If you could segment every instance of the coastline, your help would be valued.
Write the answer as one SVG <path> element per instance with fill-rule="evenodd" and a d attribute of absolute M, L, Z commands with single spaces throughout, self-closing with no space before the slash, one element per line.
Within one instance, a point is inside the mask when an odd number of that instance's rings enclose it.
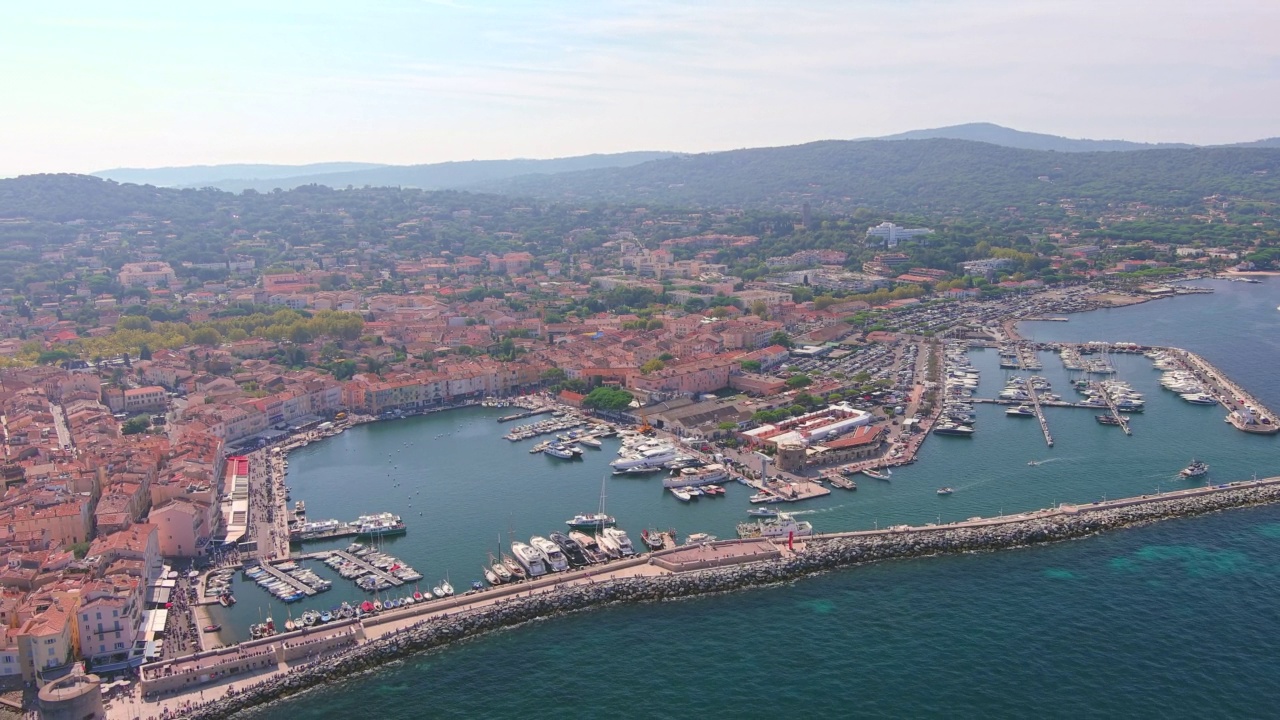
<path fill-rule="evenodd" d="M 803 548 L 783 557 L 718 568 L 551 586 L 523 597 L 512 597 L 474 609 L 464 609 L 393 628 L 387 634 L 301 668 L 263 680 L 240 691 L 186 711 L 184 716 L 196 720 L 211 720 L 287 698 L 320 685 L 340 681 L 392 661 L 535 620 L 622 603 L 656 602 L 789 582 L 805 576 L 877 562 L 954 554 L 1005 550 L 1083 538 L 1103 532 L 1232 509 L 1280 502 L 1280 478 L 1270 478 L 1078 506 L 1064 506 L 1011 516 L 960 523 L 822 535 L 804 539 Z"/>

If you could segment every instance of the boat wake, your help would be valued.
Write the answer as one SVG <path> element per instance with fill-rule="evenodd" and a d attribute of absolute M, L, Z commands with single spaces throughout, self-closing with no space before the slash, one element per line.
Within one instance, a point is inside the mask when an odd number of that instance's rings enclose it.
<path fill-rule="evenodd" d="M 845 506 L 843 504 L 839 504 L 830 507 L 814 509 L 793 511 L 789 511 L 786 513 L 793 516 L 802 515 L 822 514 L 837 510 Z"/>
<path fill-rule="evenodd" d="M 1028 465 L 1037 465 L 1035 466 L 1057 462 L 1072 461 L 1080 458 L 1070 457 L 1049 457 L 1051 458 L 1037 459 L 1029 461 Z"/>

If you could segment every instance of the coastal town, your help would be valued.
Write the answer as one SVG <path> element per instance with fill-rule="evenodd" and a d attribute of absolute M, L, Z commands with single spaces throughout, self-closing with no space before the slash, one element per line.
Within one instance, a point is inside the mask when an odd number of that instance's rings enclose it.
<path fill-rule="evenodd" d="M 730 480 L 749 485 L 765 522 L 748 526 L 741 540 L 683 546 L 672 536 L 562 576 L 526 581 L 523 592 L 557 591 L 598 581 L 797 557 L 806 543 L 773 507 L 856 489 L 856 477 L 877 478 L 912 463 L 930 434 L 972 434 L 972 402 L 991 402 L 1038 419 L 1049 447 L 1054 442 L 1044 408 L 1089 407 L 1125 432 L 1137 399 L 1105 381 L 1107 354 L 1145 353 L 1175 377 L 1184 400 L 1222 405 L 1226 420 L 1243 432 L 1269 435 L 1280 429 L 1272 412 L 1201 356 L 1171 347 L 1031 342 L 1016 330 L 1022 320 L 1067 320 L 1072 313 L 1207 292 L 1204 277 L 1258 282 L 1243 247 L 1086 244 L 1062 234 L 1038 249 L 985 248 L 986 256 L 956 263 L 927 262 L 933 230 L 867 221 L 833 248 L 798 248 L 785 255 L 758 256 L 768 237 L 705 229 L 701 214 L 633 213 L 559 238 L 572 252 L 408 253 L 400 241 L 460 225 L 509 243 L 516 234 L 468 209 L 423 208 L 418 214 L 346 247 L 294 244 L 264 263 L 256 249 L 278 246 L 266 229 L 232 231 L 223 260 L 166 260 L 166 218 L 141 214 L 100 226 L 80 222 L 62 247 L 9 246 L 39 256 L 57 275 L 0 288 L 0 400 L 4 445 L 0 542 L 8 561 L 0 577 L 0 679 L 9 683 L 1 701 L 17 710 L 104 698 L 113 717 L 158 717 L 233 691 L 241 676 L 259 680 L 465 609 L 475 614 L 523 591 L 495 569 L 489 588 L 365 609 L 297 630 L 265 628 L 250 642 L 219 648 L 208 606 L 235 601 L 218 581 L 251 568 L 277 597 L 310 597 L 326 580 L 290 565 L 309 536 L 373 538 L 404 527 L 398 517 L 361 516 L 314 528 L 289 503 L 288 452 L 362 425 L 480 405 L 504 407 L 512 441 L 552 456 L 599 437 L 622 435 L 633 452 L 610 464 L 620 473 L 673 472 L 663 487 L 680 499 Z M 1070 399 L 1028 379 L 1006 397 L 974 398 L 964 352 L 975 347 L 998 349 L 1017 372 L 1035 372 L 1036 352 L 1056 352 L 1067 366 L 1095 375 Z M 402 559 L 382 560 L 354 547 L 313 556 L 394 589 L 415 573 Z M 815 226 L 806 206 L 795 227 Z M 358 222 L 338 211 L 341 228 Z"/>

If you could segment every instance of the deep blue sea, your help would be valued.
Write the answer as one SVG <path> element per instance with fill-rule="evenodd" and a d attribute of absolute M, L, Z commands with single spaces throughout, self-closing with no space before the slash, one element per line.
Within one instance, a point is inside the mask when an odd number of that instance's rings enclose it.
<path fill-rule="evenodd" d="M 400 663 L 244 716 L 305 718 L 539 717 L 763 717 L 776 715 L 914 717 L 1268 717 L 1280 713 L 1280 506 L 1174 521 L 1059 545 L 998 553 L 895 562 L 841 571 L 781 586 L 655 605 L 612 608 L 531 624 Z M 497 544 L 552 531 L 574 513 L 595 510 L 604 484 L 608 511 L 635 535 L 649 525 L 730 536 L 748 506 L 746 489 L 732 484 L 728 497 L 683 504 L 661 491 L 658 479 L 603 479 L 612 446 L 574 464 L 526 453 L 529 443 L 508 443 L 493 411 L 479 409 L 363 427 L 291 455 L 290 484 L 313 518 L 343 517 L 387 509 L 405 516 L 410 532 L 385 546 L 427 575 L 427 585 L 447 575 L 456 587 L 468 585 Z M 1159 375 L 1144 357 L 1115 356 L 1119 376 L 1147 395 L 1148 412 L 1134 416 L 1132 438 L 1095 423 L 1090 410 L 1049 409 L 1056 447 L 1046 448 L 1036 422 L 1004 417 L 1001 408 L 981 407 L 974 439 L 930 437 L 918 462 L 883 482 L 862 478 L 859 490 L 793 506 L 821 531 L 953 520 L 1186 486 L 1176 473 L 1194 456 L 1211 463 L 1210 482 L 1280 474 L 1279 440 L 1242 434 L 1223 422 L 1221 408 L 1189 406 L 1157 386 Z M 1120 340 L 1178 345 L 1202 353 L 1274 409 L 1279 408 L 1280 277 L 1259 285 L 1211 281 L 1216 292 L 1073 316 L 1069 323 L 1024 323 L 1023 333 L 1040 340 Z M 279 617 L 364 596 L 332 573 L 335 590 L 286 609 L 250 585 L 237 588 L 241 602 L 223 618 L 231 639 L 264 613 Z M 993 351 L 977 351 L 972 360 L 983 372 L 979 396 L 992 396 L 1005 380 Z M 1045 374 L 1065 398 L 1073 395 L 1058 357 L 1044 353 Z M 942 484 L 956 488 L 954 496 L 937 496 Z"/>

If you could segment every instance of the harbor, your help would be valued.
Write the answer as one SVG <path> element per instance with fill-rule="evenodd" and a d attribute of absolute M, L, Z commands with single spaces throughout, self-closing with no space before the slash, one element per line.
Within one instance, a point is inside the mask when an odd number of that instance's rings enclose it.
<path fill-rule="evenodd" d="M 896 526 L 877 531 L 838 533 L 782 542 L 759 539 L 716 542 L 661 551 L 646 557 L 619 561 L 611 568 L 579 571 L 523 585 L 423 603 L 375 617 L 344 621 L 309 638 L 314 649 L 325 651 L 326 660 L 301 673 L 288 665 L 289 648 L 308 638 L 300 631 L 247 643 L 223 660 L 221 655 L 181 657 L 147 667 L 142 676 L 143 705 L 148 712 L 166 713 L 197 688 L 223 700 L 185 715 L 193 720 L 218 718 L 244 708 L 296 693 L 316 684 L 349 676 L 370 661 L 382 662 L 536 618 L 618 602 L 646 602 L 780 582 L 849 565 L 929 555 L 999 549 L 1054 542 L 1136 525 L 1280 500 L 1280 478 L 1269 478 L 1075 506 L 1059 506 L 1005 517 L 972 519 L 946 525 Z M 220 691 L 233 682 L 249 689 L 234 695 Z M 273 658 L 269 663 L 244 663 L 244 655 Z M 230 669 L 211 678 L 209 666 Z"/>
<path fill-rule="evenodd" d="M 973 347 L 967 354 L 983 378 L 971 389 L 991 402 L 973 400 L 972 416 L 982 421 L 984 431 L 971 441 L 935 447 L 932 439 L 910 467 L 827 501 L 817 497 L 792 516 L 797 525 L 808 522 L 816 532 L 810 537 L 789 535 L 799 553 L 839 538 L 931 537 L 933 533 L 995 532 L 1025 520 L 1056 538 L 1050 529 L 1096 513 L 1145 513 L 1141 508 L 1167 501 L 1195 502 L 1260 486 L 1218 480 L 1245 477 L 1265 468 L 1249 450 L 1265 440 L 1241 431 L 1159 383 L 1160 375 L 1139 351 L 1116 352 L 1108 362 L 1116 378 L 1147 398 L 1141 434 L 1119 446 L 1108 445 L 1115 429 L 1099 428 L 1089 412 L 1053 414 L 1055 446 L 1048 455 L 1036 454 L 1029 440 L 1034 436 L 1044 452 L 1044 430 L 1026 422 L 993 420 L 1014 402 L 998 400 L 990 383 L 1003 384 L 1008 374 L 995 368 L 996 352 Z M 518 456 L 497 452 L 511 444 L 493 442 L 497 436 L 480 430 L 479 421 L 494 425 L 492 416 L 467 410 L 450 419 L 457 428 L 445 449 L 435 445 L 430 466 L 397 457 L 396 464 L 414 471 L 385 470 L 361 483 L 361 503 L 403 509 L 416 534 L 387 540 L 399 556 L 422 558 L 418 521 L 432 533 L 430 572 L 442 574 L 475 566 L 493 540 L 518 522 L 526 533 L 560 525 L 569 512 L 604 506 L 599 494 L 601 468 L 614 453 L 604 451 L 577 463 L 539 463 L 528 472 L 502 474 L 495 469 Z M 654 478 L 609 481 L 608 511 L 629 527 L 677 526 L 692 536 L 703 530 L 728 536 L 743 522 L 746 494 L 725 502 L 684 504 L 662 491 Z M 307 478 L 306 498 L 321 516 L 342 515 L 329 495 L 341 496 L 359 466 L 343 462 L 344 454 L 382 456 L 348 447 L 360 432 L 373 432 L 365 442 L 384 435 L 391 452 L 408 452 L 414 437 L 438 435 L 432 419 L 414 432 L 418 420 L 355 429 L 293 457 L 294 470 Z M 474 514 L 459 518 L 407 509 L 428 497 L 431 504 L 465 507 L 468 500 L 495 504 L 489 520 L 477 524 Z M 595 566 L 591 589 L 626 580 L 631 568 L 661 568 L 658 557 L 652 563 L 635 565 L 619 560 Z M 734 545 L 699 544 L 668 560 L 673 567 L 713 571 L 707 563 L 728 562 L 698 555 Z M 449 599 L 452 609 L 498 607 L 497 600 L 513 598 L 495 589 Z M 548 589 L 556 597 L 577 587 L 564 574 L 512 585 L 510 591 Z M 1036 343 L 1043 374 L 1056 386 L 1073 385 L 1070 368 L 1042 360 L 1052 343 Z M 1179 476 L 1187 457 L 1170 457 L 1168 447 L 1208 460 L 1212 468 L 1201 476 Z M 1036 387 L 1040 407 L 1100 408 L 1087 401 L 1050 400 Z M 428 603 L 400 610 L 410 625 L 423 621 Z M 1081 393 L 1101 399 L 1106 386 L 1095 379 L 1077 386 Z M 369 625 L 389 623 L 398 616 L 386 612 L 361 620 Z M 850 463 L 848 469 L 888 465 L 887 458 Z M 940 484 L 954 486 L 955 495 L 941 497 L 933 491 Z M 994 549 L 1019 540 L 999 531 Z M 1256 409 L 1264 406 L 1240 392 L 1231 393 Z M 510 503 L 523 508 L 516 518 L 501 509 Z M 328 468 L 333 478 L 329 491 L 320 491 Z M 606 438 L 604 450 L 615 450 L 621 441 Z M 832 534 L 833 528 L 876 528 Z M 731 562 L 718 571 L 747 570 Z M 681 578 L 685 572 L 641 576 Z M 903 439 L 919 443 L 920 432 Z M 918 544 L 910 552 L 930 552 Z M 383 474 L 389 487 L 377 487 Z M 599 572 L 615 577 L 601 582 Z M 1102 401 L 1109 418 L 1115 412 Z"/>
<path fill-rule="evenodd" d="M 896 525 L 929 512 L 941 502 L 934 490 L 941 485 L 953 487 L 955 491 L 939 509 L 953 516 L 962 512 L 961 518 L 973 515 L 980 504 L 997 505 L 989 497 L 991 490 L 999 490 L 1006 499 L 1000 505 L 1017 508 L 1017 499 L 1009 500 L 1009 490 L 1020 487 L 1045 503 L 1057 497 L 1073 497 L 1069 489 L 1085 477 L 1072 473 L 1054 481 L 1051 486 L 1010 484 L 1019 476 L 1034 472 L 1036 477 L 1045 477 L 1070 471 L 1073 461 L 1069 455 L 1036 459 L 1037 468 L 1028 468 L 1026 460 L 1018 461 L 1016 450 L 1007 470 L 1000 469 L 984 457 L 990 452 L 1008 457 L 1010 450 L 987 448 L 994 439 L 1001 448 L 1008 443 L 1003 437 L 1018 424 L 987 420 L 995 427 L 988 427 L 972 446 L 986 448 L 971 454 L 967 444 L 948 443 L 934 452 L 925 451 L 918 457 L 911 457 L 909 468 L 890 475 L 872 468 L 885 466 L 887 459 L 853 464 L 885 478 L 877 482 L 849 483 L 859 491 L 832 497 L 831 492 L 841 484 L 816 482 L 834 476 L 834 472 L 818 472 L 815 477 L 795 478 L 748 479 L 741 476 L 745 467 L 738 465 L 736 470 L 728 470 L 729 482 L 718 478 L 720 486 L 729 488 L 728 499 L 687 503 L 664 491 L 671 470 L 664 470 L 658 475 L 608 479 L 608 464 L 624 446 L 630 436 L 603 439 L 603 451 L 590 453 L 583 462 L 569 464 L 539 464 L 523 474 L 507 474 L 496 470 L 519 457 L 527 457 L 526 451 L 507 443 L 493 444 L 500 436 L 485 428 L 497 428 L 487 407 L 456 411 L 454 417 L 433 416 L 387 424 L 361 425 L 330 440 L 330 444 L 314 444 L 292 454 L 290 472 L 303 472 L 308 481 L 293 480 L 291 484 L 301 489 L 310 513 L 327 515 L 342 510 L 350 501 L 334 503 L 338 499 L 350 497 L 341 489 L 350 486 L 351 468 L 343 469 L 358 456 L 369 452 L 343 448 L 363 433 L 371 439 L 385 437 L 391 448 L 388 464 L 381 474 L 386 479 L 367 478 L 361 483 L 362 503 L 375 503 L 383 507 L 402 507 L 406 512 L 405 525 L 417 527 L 425 516 L 408 505 L 448 504 L 472 502 L 476 494 L 506 497 L 521 504 L 524 509 L 520 514 L 518 524 L 525 529 L 520 535 L 545 535 L 548 529 L 563 527 L 564 519 L 572 514 L 570 510 L 583 512 L 600 508 L 600 475 L 606 474 L 607 510 L 632 530 L 632 536 L 639 542 L 639 530 L 645 527 L 677 527 L 682 535 L 703 532 L 713 536 L 730 537 L 735 536 L 737 526 L 747 519 L 746 510 L 757 507 L 770 507 L 772 502 L 750 503 L 752 493 L 791 507 L 804 508 L 792 513 L 797 521 L 813 523 L 816 533 L 858 524 L 854 512 L 868 525 Z M 463 581 L 458 584 L 465 589 L 475 582 L 485 582 L 486 576 L 474 570 L 484 564 L 485 554 L 493 555 L 493 535 L 506 535 L 511 518 L 500 511 L 493 514 L 489 526 L 489 547 L 485 547 L 483 528 L 449 525 L 446 517 L 433 516 L 433 526 L 446 521 L 444 526 L 434 528 L 431 552 L 427 553 L 420 549 L 427 538 L 416 535 L 420 530 L 384 539 L 382 544 L 415 565 L 424 565 L 422 557 L 430 557 L 431 573 L 440 577 L 451 574 Z M 439 442 L 429 443 L 434 453 L 431 469 L 421 474 L 413 462 L 396 456 L 411 449 L 410 438 L 440 432 L 426 429 L 415 431 L 416 423 L 425 423 L 428 428 L 445 421 L 458 427 L 457 434 L 446 443 L 456 452 L 441 454 Z M 1150 471 L 1150 463 L 1139 455 L 1122 455 L 1109 458 L 1101 457 L 1094 461 L 1102 464 L 1135 462 L 1148 467 L 1147 473 L 1129 471 L 1130 476 L 1151 478 L 1142 482 L 1151 491 L 1171 489 L 1179 484 L 1178 471 L 1186 462 L 1170 463 L 1164 476 L 1155 477 Z M 1076 414 L 1068 413 L 1052 420 L 1055 425 L 1055 446 L 1065 442 L 1071 451 L 1079 450 L 1081 440 L 1092 437 L 1096 431 L 1086 431 L 1086 427 L 1095 425 L 1091 417 L 1081 412 L 1079 422 L 1068 420 Z M 972 462 L 983 469 L 980 483 L 959 478 L 923 483 L 924 488 L 911 480 L 919 473 L 937 474 L 931 467 L 950 467 L 957 473 Z M 230 617 L 253 617 L 262 605 L 242 589 L 238 591 L 241 602 L 236 608 L 215 608 L 216 612 L 229 614 L 223 626 L 242 627 Z M 311 604 L 311 595 L 300 602 L 305 607 L 327 609 L 339 602 L 360 603 L 363 591 L 352 582 L 340 584 L 348 590 L 335 590 L 337 597 L 320 605 Z M 1003 373 L 983 366 L 997 357 L 995 352 L 969 349 L 969 353 L 984 382 L 1001 383 Z M 1143 382 L 1153 382 L 1159 374 L 1151 372 L 1149 360 L 1131 352 L 1120 362 L 1122 374 L 1129 375 L 1141 368 Z M 345 545 L 334 547 L 330 543 L 343 541 L 339 537 L 310 543 L 318 548 L 304 556 L 316 557 L 315 552 L 339 559 L 345 565 L 351 561 L 334 553 L 345 553 Z M 1215 453 L 1194 451 L 1212 459 L 1211 479 L 1232 470 L 1232 462 L 1223 460 Z M 1044 394 L 1036 392 L 1044 407 L 1090 407 L 1081 403 L 1046 400 Z M 715 459 L 698 450 L 687 448 L 688 454 L 704 465 L 715 464 Z M 1008 400 L 999 404 L 975 402 L 975 414 L 981 416 L 985 407 L 1009 407 Z M 1193 418 L 1198 414 L 1184 415 L 1173 410 L 1170 419 L 1179 418 L 1209 428 Z M 364 566 L 351 563 L 361 576 L 377 575 Z M 509 538 L 498 543 L 498 556 L 509 551 Z M 330 472 L 333 484 L 329 490 L 323 490 L 325 472 Z M 307 459 L 318 453 L 325 458 L 319 466 Z M 733 492 L 733 488 L 744 481 L 750 492 Z M 389 579 L 381 578 L 388 588 L 398 587 Z M 1166 403 L 1174 398 L 1166 393 L 1159 399 Z M 905 440 L 917 443 L 922 434 L 918 434 Z M 1101 497 L 1110 493 L 1100 489 L 1092 496 Z M 1014 432 L 1007 441 L 1014 441 L 1023 434 Z M 1152 433 L 1153 441 L 1158 441 L 1164 432 Z M 329 572 L 332 566 L 322 565 L 317 570 Z M 1236 432 L 1220 422 L 1216 427 Z M 852 471 L 856 468 L 841 466 L 841 470 Z M 1162 409 L 1157 412 L 1166 416 L 1170 411 Z M 1236 464 L 1236 471 L 1249 469 Z M 1043 432 L 1037 430 L 1043 447 Z M 1054 378 L 1054 384 L 1068 381 Z M 552 496 L 561 500 L 548 503 Z M 352 457 L 350 461 L 341 460 L 345 456 Z M 1172 427 L 1170 431 L 1184 433 Z M 1079 490 L 1073 496 L 1080 497 Z"/>

